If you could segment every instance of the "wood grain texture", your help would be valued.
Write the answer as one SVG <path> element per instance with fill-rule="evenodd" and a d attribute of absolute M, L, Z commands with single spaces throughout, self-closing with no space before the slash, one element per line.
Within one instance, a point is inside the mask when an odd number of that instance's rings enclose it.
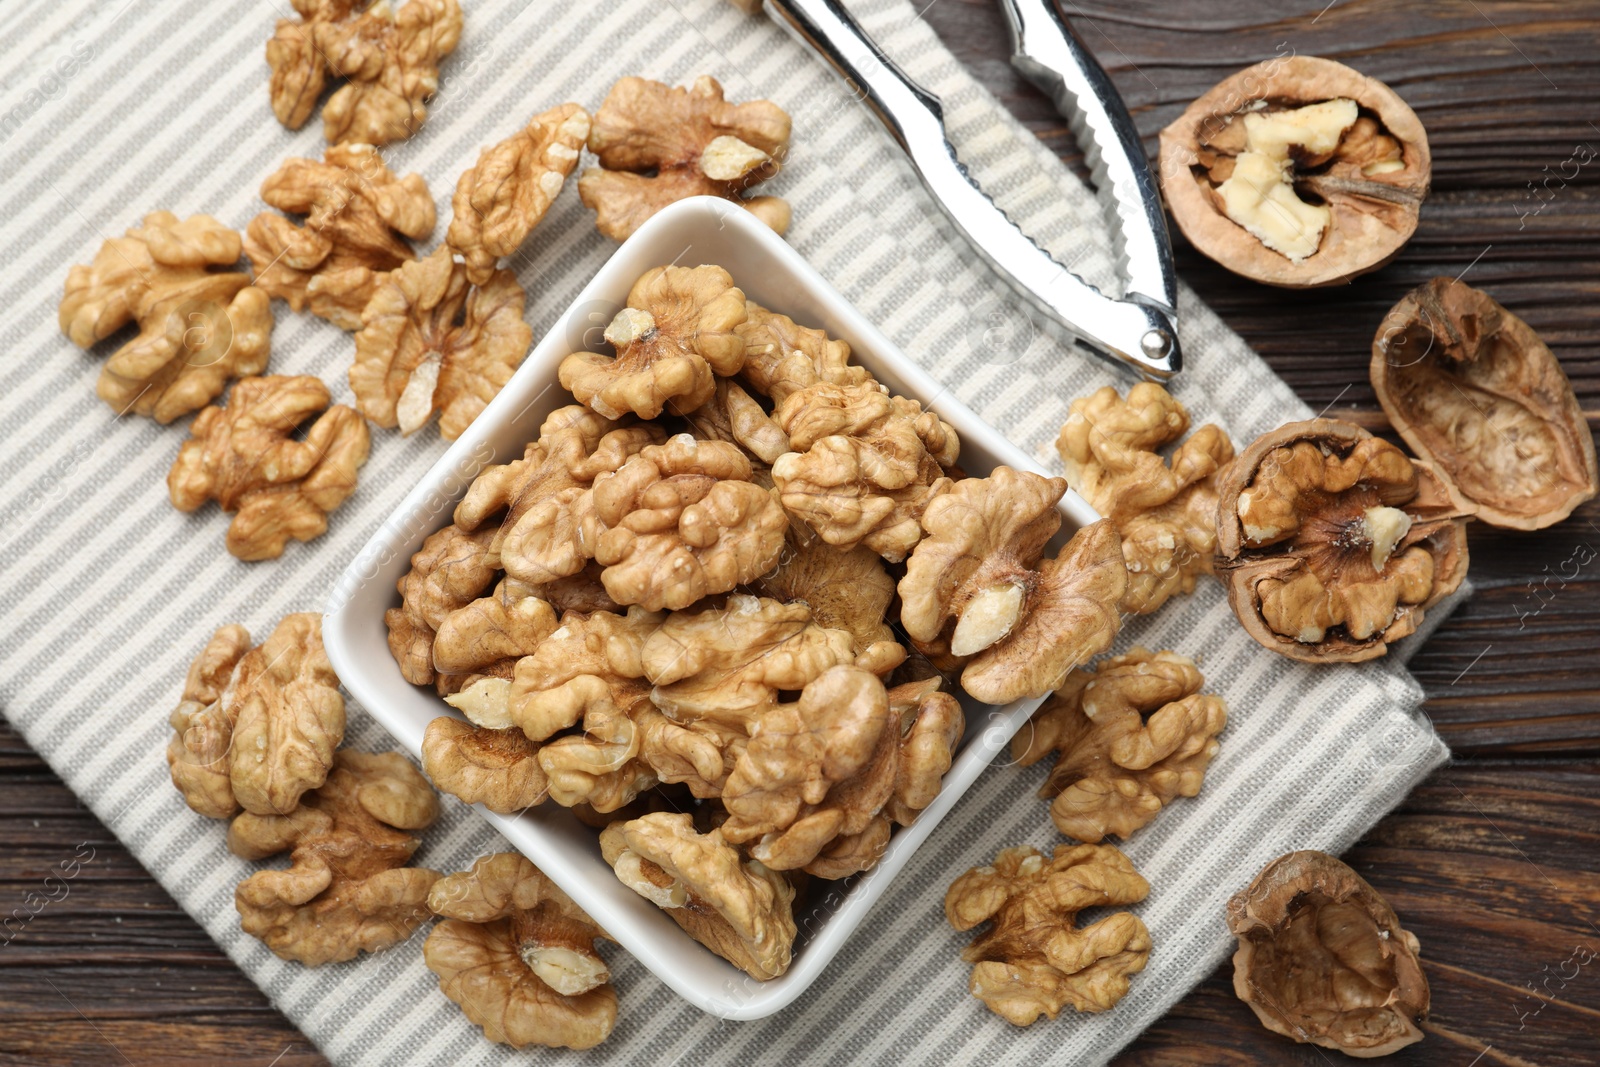
<path fill-rule="evenodd" d="M 1285 49 L 1339 59 L 1390 83 L 1427 125 L 1435 160 L 1434 188 L 1415 238 L 1393 264 L 1344 288 L 1291 294 L 1239 280 L 1177 241 L 1179 273 L 1314 406 L 1384 430 L 1364 369 L 1376 323 L 1406 291 L 1435 274 L 1465 275 L 1540 330 L 1570 375 L 1593 425 L 1600 416 L 1600 162 L 1588 166 L 1541 205 L 1530 189 L 1582 144 L 1600 147 L 1599 0 L 1292 0 L 1109 0 L 1063 6 L 1126 97 L 1147 147 L 1188 102 L 1232 71 Z M 1600 934 L 1600 562 L 1571 573 L 1575 550 L 1600 548 L 1600 506 L 1592 502 L 1566 523 L 1534 535 L 1473 530 L 1471 576 L 1479 589 L 1412 662 L 1434 723 L 1458 755 L 1347 855 L 1420 938 L 1434 999 L 1428 1039 L 1387 1061 L 1395 1064 L 1564 1067 L 1598 1061 L 1600 978 Z M 20 741 L 0 725 L 0 917 L 20 905 L 83 846 L 94 858 L 0 950 L 0 1062 L 321 1064 L 323 1060 Z M 1118 1062 L 1141 1067 L 1335 1063 L 1340 1057 L 1269 1034 L 1236 998 L 1225 966 L 1141 1037 Z M 1007 66 L 1003 25 L 993 0 L 934 0 L 923 17 L 1026 125 L 1078 168 L 1082 159 L 1059 114 Z"/>

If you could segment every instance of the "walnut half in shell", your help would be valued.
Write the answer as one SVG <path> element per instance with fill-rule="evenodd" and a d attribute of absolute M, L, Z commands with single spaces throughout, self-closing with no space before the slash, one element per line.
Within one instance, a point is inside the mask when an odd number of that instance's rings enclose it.
<path fill-rule="evenodd" d="M 1370 373 L 1375 391 L 1396 430 L 1419 456 L 1435 464 L 1471 506 L 1473 516 L 1495 526 L 1534 531 L 1555 524 L 1600 490 L 1594 441 L 1570 384 L 1554 355 L 1533 329 L 1485 293 L 1448 277 L 1437 277 L 1409 293 L 1385 319 L 1373 343 Z"/>
<path fill-rule="evenodd" d="M 1159 136 L 1163 195 L 1179 228 L 1199 250 L 1234 273 L 1268 284 L 1296 288 L 1336 284 L 1378 268 L 1393 258 L 1417 228 L 1420 203 L 1429 191 L 1432 159 L 1423 127 L 1412 110 L 1387 86 L 1335 61 L 1309 56 L 1287 56 L 1265 61 L 1230 76 L 1199 98 Z"/>
<path fill-rule="evenodd" d="M 1227 922 L 1240 942 L 1234 957 L 1234 990 L 1268 1029 L 1292 1038 L 1363 1058 L 1387 1055 L 1423 1038 L 1419 1023 L 1426 1017 L 1431 995 L 1418 958 L 1418 938 L 1402 928 L 1393 910 L 1366 881 L 1338 859 L 1318 851 L 1297 851 L 1274 860 L 1228 903 Z"/>
<path fill-rule="evenodd" d="M 1409 459 L 1401 450 L 1349 423 L 1321 419 L 1289 424 L 1261 437 L 1240 455 L 1218 488 L 1218 562 L 1235 614 L 1258 643 L 1291 658 L 1309 662 L 1362 661 L 1384 655 L 1390 643 L 1414 632 L 1426 609 L 1455 590 L 1467 571 L 1467 546 L 1463 514 L 1447 482 L 1426 462 Z"/>

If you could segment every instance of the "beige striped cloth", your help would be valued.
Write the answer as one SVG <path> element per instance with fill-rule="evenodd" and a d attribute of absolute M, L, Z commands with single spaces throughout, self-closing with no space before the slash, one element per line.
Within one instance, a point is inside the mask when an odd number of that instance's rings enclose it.
<path fill-rule="evenodd" d="M 190 813 L 169 783 L 162 751 L 186 664 L 219 622 L 243 621 L 259 638 L 286 612 L 319 608 L 342 568 L 446 446 L 430 428 L 408 439 L 380 430 L 358 489 L 320 539 L 269 563 L 241 564 L 223 549 L 227 518 L 212 508 L 184 516 L 168 505 L 163 479 L 186 431 L 112 413 L 93 393 L 105 348 L 84 354 L 59 333 L 55 317 L 65 272 L 152 209 L 209 213 L 239 229 L 262 208 L 257 188 L 285 157 L 321 155 L 320 121 L 291 134 L 270 113 L 263 47 L 288 0 L 213 5 L 141 0 L 11 0 L 3 15 L 3 354 L 0 364 L 0 703 L 24 736 L 271 999 L 337 1063 L 518 1063 L 524 1057 L 487 1042 L 438 991 L 415 940 L 387 953 L 313 971 L 279 960 L 239 930 L 232 889 L 253 868 L 224 850 L 225 826 Z M 1150 963 L 1116 1011 L 1013 1029 L 968 995 L 958 936 L 942 920 L 942 894 L 953 876 L 1009 845 L 1059 842 L 1035 791 L 1045 768 L 992 767 L 933 834 L 824 976 L 794 1006 L 767 1020 L 737 1024 L 702 1015 L 619 950 L 611 953 L 622 1010 L 612 1039 L 592 1054 L 539 1053 L 539 1061 L 698 1063 L 991 1060 L 1099 1064 L 1164 1012 L 1229 952 L 1222 902 L 1267 860 L 1291 848 L 1345 849 L 1448 754 L 1417 709 L 1422 693 L 1398 661 L 1314 670 L 1261 651 L 1234 623 L 1219 586 L 1207 580 L 1196 595 L 1128 628 L 1121 640 L 1193 654 L 1233 715 L 1201 797 L 1177 803 L 1126 846 L 1155 889 L 1139 910 L 1155 938 Z M 465 0 L 466 30 L 421 134 L 387 151 L 393 171 L 422 173 L 438 200 L 441 239 L 454 181 L 480 150 L 558 101 L 597 106 L 615 77 L 631 72 L 678 84 L 709 72 L 736 98 L 771 97 L 795 116 L 792 162 L 773 186 L 794 204 L 793 246 L 911 356 L 1019 445 L 1055 465 L 1052 443 L 1071 398 L 1117 378 L 1048 341 L 946 226 L 889 138 L 820 63 L 764 18 L 743 16 L 722 0 L 587 0 L 583 3 Z M 969 77 L 905 0 L 853 0 L 851 7 L 890 55 L 945 101 L 952 136 L 976 177 L 1033 236 L 1096 283 L 1118 290 L 1101 217 L 1091 194 Z M 1198 421 L 1217 420 L 1242 441 L 1307 411 L 1286 386 L 1189 291 L 1180 300 L 1188 369 L 1177 390 Z M 537 337 L 613 249 L 568 189 L 515 261 Z M 271 371 L 318 375 L 348 404 L 349 334 L 278 304 Z M 503 845 L 466 807 L 449 800 L 418 861 L 448 871 Z M 352 703 L 349 745 L 390 747 L 379 727 Z"/>

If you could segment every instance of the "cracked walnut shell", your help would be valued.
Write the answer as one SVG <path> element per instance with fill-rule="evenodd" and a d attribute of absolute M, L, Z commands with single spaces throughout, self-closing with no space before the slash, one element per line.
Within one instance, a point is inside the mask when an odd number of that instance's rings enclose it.
<path fill-rule="evenodd" d="M 339 507 L 356 489 L 358 471 L 368 457 L 370 437 L 364 418 L 345 405 L 328 406 L 330 397 L 324 384 L 314 376 L 244 378 L 232 390 L 227 408 L 206 407 L 192 423 L 191 438 L 182 445 L 167 476 L 170 500 L 179 511 L 190 512 L 215 499 L 223 511 L 236 513 L 225 536 L 228 551 L 241 560 L 255 561 L 280 557 L 289 538 L 307 542 L 327 531 L 327 514 Z M 301 439 L 297 428 L 316 415 Z"/>
<path fill-rule="evenodd" d="M 1393 910 L 1366 881 L 1338 859 L 1318 851 L 1298 851 L 1273 860 L 1227 906 L 1227 923 L 1240 942 L 1234 957 L 1234 990 L 1270 1031 L 1360 1058 L 1385 1056 L 1421 1039 L 1431 997 L 1419 959 L 1418 938 L 1401 927 Z"/>
<path fill-rule="evenodd" d="M 438 410 L 440 435 L 453 441 L 501 390 L 528 350 L 533 331 L 522 318 L 524 293 L 512 273 L 498 269 L 482 287 L 469 284 L 465 265 L 455 260 L 447 244 L 425 258 L 408 262 L 389 273 L 377 287 L 362 313 L 363 326 L 356 336 L 356 356 L 348 377 L 362 412 L 378 426 L 399 428 L 407 435 L 422 427 Z"/>
<path fill-rule="evenodd" d="M 1180 229 L 1199 250 L 1231 271 L 1266 284 L 1298 288 L 1338 284 L 1382 266 L 1394 257 L 1416 229 L 1420 205 L 1430 188 L 1431 156 L 1423 126 L 1405 102 L 1384 84 L 1330 59 L 1294 55 L 1270 59 L 1230 76 L 1202 96 L 1160 134 L 1162 195 Z"/>
<path fill-rule="evenodd" d="M 486 284 L 493 275 L 498 258 L 513 255 L 546 213 L 577 162 L 589 133 L 590 115 L 578 105 L 567 102 L 533 117 L 521 131 L 481 152 L 476 165 L 463 173 L 454 192 L 452 217 L 445 241 L 464 258 L 468 280 L 477 285 Z"/>
<path fill-rule="evenodd" d="M 793 452 L 778 459 L 771 470 L 784 507 L 831 545 L 845 550 L 862 543 L 891 562 L 901 562 L 921 538 L 920 516 L 930 501 L 954 484 L 946 475 L 959 456 L 959 441 L 951 426 L 913 400 L 891 395 L 881 384 L 871 381 L 847 386 L 823 381 L 790 393 L 774 411 L 773 419 L 789 435 Z"/>
<path fill-rule="evenodd" d="M 1080 1012 L 1107 1012 L 1127 993 L 1130 976 L 1144 969 L 1152 945 L 1145 924 L 1131 913 L 1119 910 L 1081 929 L 1075 926 L 1078 913 L 1086 908 L 1124 906 L 1144 900 L 1150 884 L 1136 872 L 1127 857 L 1111 845 L 1058 845 L 1050 858 L 1028 846 L 1002 849 L 992 865 L 971 869 L 952 882 L 945 899 L 946 920 L 959 932 L 989 921 L 992 925 L 962 951 L 962 958 L 974 965 L 968 989 L 994 1012 L 1018 1027 L 1030 1025 L 1042 1014 L 1054 1020 L 1067 1003 Z"/>
<path fill-rule="evenodd" d="M 1374 389 L 1395 429 L 1421 458 L 1430 462 L 1469 503 L 1471 515 L 1494 526 L 1526 530 L 1541 529 L 1564 519 L 1579 505 L 1600 493 L 1595 444 L 1584 414 L 1557 359 L 1534 330 L 1484 292 L 1453 279 L 1438 277 L 1412 291 L 1389 313 L 1374 340 L 1370 368 Z"/>
<path fill-rule="evenodd" d="M 661 908 L 698 942 L 758 980 L 776 978 L 788 969 L 796 927 L 792 912 L 795 889 L 785 876 L 753 860 L 744 860 L 716 829 L 699 835 L 690 813 L 655 813 L 607 827 L 600 837 L 603 855 L 621 881 Z"/>
<path fill-rule="evenodd" d="M 742 369 L 745 343 L 735 328 L 745 320 L 745 298 L 726 270 L 716 266 L 653 268 L 638 279 L 628 293 L 627 304 L 607 326 L 603 337 L 616 351 L 615 358 L 589 352 L 575 352 L 562 361 L 557 374 L 561 384 L 602 417 L 618 419 L 629 411 L 643 419 L 655 419 L 670 402 L 675 412 L 690 412 L 713 398 L 716 375 L 730 376 Z"/>
<path fill-rule="evenodd" d="M 205 214 L 181 220 L 168 211 L 146 214 L 141 225 L 103 243 L 90 266 L 76 265 L 69 270 L 59 311 L 59 327 L 77 346 L 86 349 L 134 321 L 140 332 L 115 352 L 101 370 L 96 394 L 120 414 L 132 411 L 164 424 L 203 407 L 220 395 L 229 379 L 260 373 L 268 362 L 273 321 L 267 293 L 253 286 L 247 273 L 211 269 L 232 266 L 241 256 L 240 236 Z"/>
<path fill-rule="evenodd" d="M 388 170 L 375 147 L 365 144 L 330 145 L 321 161 L 292 157 L 262 183 L 261 196 L 268 204 L 287 214 L 304 216 L 304 226 L 273 212 L 261 212 L 247 227 L 243 246 L 255 272 L 255 285 L 299 311 L 306 309 L 348 331 L 361 328 L 361 313 L 385 274 L 416 257 L 406 238 L 423 239 L 432 232 L 435 222 L 435 205 L 422 176 L 414 173 L 398 179 Z"/>
<path fill-rule="evenodd" d="M 788 203 L 774 196 L 744 197 L 753 186 L 775 175 L 787 150 L 791 127 L 789 115 L 770 101 L 758 100 L 736 105 L 724 101 L 722 87 L 714 78 L 700 75 L 689 89 L 676 88 L 632 75 L 617 81 L 596 113 L 587 146 L 599 157 L 599 167 L 587 169 L 578 182 L 583 204 L 597 211 L 597 228 L 606 236 L 621 242 L 631 235 L 643 222 L 669 204 L 696 195 L 718 196 L 745 208 L 781 235 L 792 218 Z"/>
<path fill-rule="evenodd" d="M 1233 609 L 1245 628 L 1262 645 L 1296 660 L 1357 662 L 1385 655 L 1389 644 L 1415 631 L 1426 609 L 1457 589 L 1467 569 L 1467 547 L 1463 514 L 1448 483 L 1426 462 L 1412 460 L 1397 448 L 1348 423 L 1321 419 L 1289 424 L 1261 437 L 1241 454 L 1219 485 L 1218 557 Z"/>
<path fill-rule="evenodd" d="M 328 143 L 355 142 L 379 146 L 409 137 L 426 119 L 426 101 L 438 90 L 438 63 L 456 48 L 462 28 L 462 14 L 457 0 L 409 0 L 397 9 L 386 2 L 369 4 L 359 0 L 290 0 L 300 19 L 280 19 L 265 52 L 271 72 L 270 93 L 274 114 L 288 129 L 299 129 L 309 117 L 331 76 L 348 80 L 334 92 L 323 109 L 324 131 Z"/>
<path fill-rule="evenodd" d="M 241 809 L 261 815 L 286 814 L 295 810 L 305 792 L 323 785 L 345 730 L 345 705 L 321 642 L 319 613 L 298 613 L 285 616 L 261 645 L 251 648 L 249 632 L 237 624 L 220 627 L 190 666 L 181 701 L 169 717 L 174 733 L 166 751 L 172 782 L 194 811 L 211 818 L 229 818 Z"/>
<path fill-rule="evenodd" d="M 1027 728 L 1012 739 L 1012 755 L 1024 767 L 1054 752 L 1058 758 L 1039 796 L 1052 799 L 1051 818 L 1063 835 L 1094 844 L 1113 834 L 1123 839 L 1152 820 L 1174 797 L 1198 795 L 1208 766 L 1221 747 L 1216 739 L 1228 721 L 1223 699 L 1199 693 L 1204 679 L 1192 660 L 1171 652 L 1154 653 L 1139 647 L 1106 660 L 1095 670 L 1078 670 L 1069 675 L 1065 684 L 1034 713 Z"/>
<path fill-rule="evenodd" d="M 761 576 L 777 563 L 789 522 L 774 493 L 751 482 L 752 466 L 736 445 L 678 434 L 664 444 L 645 447 L 613 473 L 596 478 L 592 492 L 593 510 L 604 529 L 595 542 L 594 559 L 605 567 L 600 576 L 608 594 L 620 604 L 637 604 L 649 610 L 686 608 L 709 595 L 724 593 Z"/>
<path fill-rule="evenodd" d="M 1216 477 L 1235 456 L 1231 440 L 1221 428 L 1209 423 L 1194 432 L 1164 461 L 1159 450 L 1177 440 L 1190 428 L 1189 416 L 1182 404 L 1157 383 L 1133 385 L 1124 401 L 1110 385 L 1074 402 L 1056 444 L 1069 483 L 1104 517 L 1117 522 L 1130 581 L 1121 606 L 1126 613 L 1149 614 L 1175 595 L 1192 593 L 1199 574 L 1213 574 L 1216 536 Z"/>
<path fill-rule="evenodd" d="M 244 931 L 263 941 L 277 956 L 312 966 L 351 959 L 361 952 L 377 952 L 403 942 L 431 915 L 425 903 L 439 872 L 406 866 L 421 841 L 410 833 L 428 827 L 438 815 L 437 797 L 420 772 L 399 753 L 370 754 L 346 750 L 338 752 L 326 783 L 304 796 L 298 808 L 284 815 L 240 814 L 228 831 L 228 848 L 243 859 L 258 860 L 292 849 L 289 869 L 258 871 L 237 885 L 235 901 Z"/>
<path fill-rule="evenodd" d="M 608 968 L 596 951 L 594 941 L 608 936 L 591 918 L 526 858 L 516 853 L 495 853 L 476 860 L 469 871 L 446 876 L 435 882 L 427 897 L 430 909 L 442 918 L 422 946 L 425 964 L 438 977 L 441 990 L 492 1041 L 519 1049 L 535 1046 L 589 1049 L 605 1041 L 615 1024 L 618 1003 Z"/>

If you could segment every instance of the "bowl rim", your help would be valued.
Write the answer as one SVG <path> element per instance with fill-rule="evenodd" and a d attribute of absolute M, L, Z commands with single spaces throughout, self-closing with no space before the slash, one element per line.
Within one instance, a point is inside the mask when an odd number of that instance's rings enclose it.
<path fill-rule="evenodd" d="M 843 336 L 864 363 L 889 365 L 873 371 L 897 392 L 919 400 L 954 426 L 966 457 L 975 446 L 1013 468 L 1050 474 L 959 400 L 882 334 L 788 244 L 747 211 L 720 198 L 696 197 L 674 203 L 651 218 L 613 253 L 540 339 L 496 397 L 406 495 L 352 559 L 330 591 L 322 632 L 329 659 L 347 690 L 414 759 L 420 759 L 421 730 L 397 706 L 415 702 L 407 691 L 437 703 L 439 715 L 452 713 L 433 693 L 405 682 L 391 656 L 370 657 L 373 620 L 369 600 L 395 601 L 392 574 L 403 574 L 422 539 L 442 526 L 477 472 L 506 454 L 509 428 L 552 389 L 554 362 L 575 348 L 573 328 L 597 325 L 596 309 L 620 306 L 603 295 L 623 280 L 622 293 L 651 265 L 651 250 L 686 232 L 714 235 L 714 241 L 743 245 L 798 287 L 790 304 L 809 303 L 831 336 Z M 874 870 L 831 884 L 832 912 L 804 931 L 805 940 L 784 976 L 758 983 L 700 946 L 652 904 L 623 887 L 602 863 L 607 884 L 599 884 L 593 865 L 558 843 L 581 841 L 535 809 L 505 817 L 473 804 L 474 810 L 597 919 L 619 944 L 679 995 L 709 1014 L 738 1021 L 766 1017 L 791 1004 L 821 975 L 918 848 L 1043 700 L 1039 698 L 1001 706 L 980 705 L 963 696 L 970 725 L 937 797 L 909 827 L 897 827 L 883 858 Z M 1076 529 L 1100 517 L 1071 489 L 1060 503 L 1064 530 Z M 766 305 L 794 314 L 782 299 Z M 973 707 L 981 709 L 983 724 L 973 723 Z"/>

